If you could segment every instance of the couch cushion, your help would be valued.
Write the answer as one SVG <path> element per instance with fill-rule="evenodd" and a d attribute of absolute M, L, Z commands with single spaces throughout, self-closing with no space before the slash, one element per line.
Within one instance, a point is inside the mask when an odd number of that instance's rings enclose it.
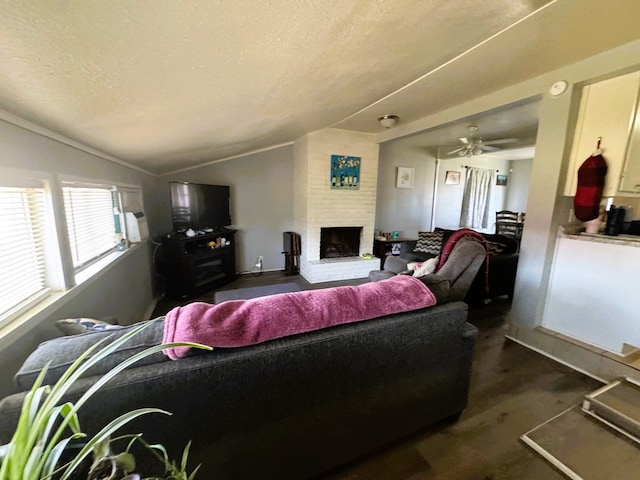
<path fill-rule="evenodd" d="M 56 338 L 42 343 L 26 360 L 15 376 L 15 382 L 17 386 L 24 390 L 30 389 L 42 368 L 50 361 L 50 365 L 44 380 L 45 384 L 54 384 L 75 360 L 92 345 L 107 337 L 111 337 L 105 344 L 113 342 L 139 325 L 134 323 L 133 325 L 110 330 L 94 331 L 77 335 Z M 161 343 L 165 321 L 159 319 L 131 339 L 118 350 L 90 368 L 85 376 L 91 376 L 103 374 L 124 360 L 150 347 Z M 139 361 L 136 366 L 146 365 L 166 361 L 167 357 L 160 352 L 158 352 Z"/>
<path fill-rule="evenodd" d="M 436 231 L 432 232 L 418 232 L 418 240 L 415 247 L 414 251 L 433 255 L 439 255 L 442 247 L 444 233 L 441 231 Z"/>

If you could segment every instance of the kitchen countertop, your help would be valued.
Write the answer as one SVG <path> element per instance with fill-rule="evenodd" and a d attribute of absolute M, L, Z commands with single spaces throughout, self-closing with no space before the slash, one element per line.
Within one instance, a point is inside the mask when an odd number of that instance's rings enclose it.
<path fill-rule="evenodd" d="M 621 234 L 617 236 L 611 236 L 600 234 L 593 234 L 580 231 L 580 227 L 570 226 L 560 226 L 558 234 L 558 237 L 567 238 L 583 241 L 621 245 L 640 248 L 640 236 Z"/>

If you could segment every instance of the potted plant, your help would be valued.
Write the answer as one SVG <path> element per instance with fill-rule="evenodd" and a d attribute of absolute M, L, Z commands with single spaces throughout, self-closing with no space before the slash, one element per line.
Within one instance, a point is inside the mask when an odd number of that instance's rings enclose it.
<path fill-rule="evenodd" d="M 188 346 L 212 350 L 207 346 L 183 342 L 153 346 L 131 357 L 114 367 L 95 382 L 75 403 L 63 401 L 64 395 L 77 380 L 91 367 L 119 348 L 131 338 L 154 322 L 149 320 L 106 346 L 107 337 L 89 348 L 74 362 L 54 385 L 42 385 L 47 371 L 46 365 L 25 397 L 14 435 L 8 444 L 0 447 L 0 480 L 37 480 L 53 478 L 67 480 L 78 478 L 78 472 L 86 463 L 88 456 L 94 455 L 93 474 L 97 475 L 98 463 L 104 458 L 110 469 L 115 463 L 116 467 L 109 476 L 94 477 L 121 480 L 113 475 L 128 475 L 134 468 L 133 457 L 127 451 L 119 457 L 110 453 L 111 435 L 137 417 L 151 413 L 170 414 L 166 411 L 155 408 L 142 408 L 130 411 L 111 421 L 92 437 L 88 439 L 80 426 L 78 414 L 82 407 L 103 385 L 120 372 L 145 357 L 169 347 Z M 169 461 L 164 448 L 148 445 L 165 464 L 165 468 L 176 465 Z M 72 446 L 82 439 L 82 447 L 63 461 L 63 454 L 68 457 Z M 181 466 L 186 467 L 187 445 Z M 142 440 L 136 434 L 133 439 Z M 171 478 L 192 478 L 192 477 L 170 477 Z M 158 450 L 164 453 L 158 456 Z"/>

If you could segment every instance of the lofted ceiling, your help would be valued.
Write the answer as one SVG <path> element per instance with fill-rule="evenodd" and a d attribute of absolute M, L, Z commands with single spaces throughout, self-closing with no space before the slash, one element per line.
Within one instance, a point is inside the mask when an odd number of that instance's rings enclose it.
<path fill-rule="evenodd" d="M 373 133 L 384 131 L 375 118 L 388 113 L 400 115 L 402 123 L 412 121 L 639 38 L 637 0 L 326 0 L 140 0 L 0 0 L 2 19 L 0 26 L 0 118 L 30 125 L 156 175 L 289 143 L 306 133 L 330 126 Z M 511 134 L 508 127 L 479 124 L 485 138 Z M 456 125 L 450 133 L 446 144 L 465 134 L 465 125 Z"/>

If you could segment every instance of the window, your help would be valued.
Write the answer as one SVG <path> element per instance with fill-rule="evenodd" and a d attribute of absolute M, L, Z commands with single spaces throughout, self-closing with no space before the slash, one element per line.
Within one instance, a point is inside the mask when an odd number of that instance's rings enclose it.
<path fill-rule="evenodd" d="M 109 186 L 89 186 L 64 184 L 63 191 L 64 204 L 68 235 L 74 269 L 76 272 L 91 264 L 117 248 L 121 241 L 119 217 L 115 214 L 118 205 L 117 198 L 117 191 Z"/>
<path fill-rule="evenodd" d="M 46 198 L 44 186 L 41 182 L 33 181 L 20 186 L 9 187 L 0 186 L 0 252 L 0 292 L 0 317 L 6 317 L 30 306 L 48 292 L 45 282 L 44 232 L 46 221 Z"/>
<path fill-rule="evenodd" d="M 126 248 L 123 213 L 132 210 L 142 212 L 142 192 L 140 187 L 103 184 L 91 184 L 86 181 L 73 179 L 60 179 L 46 173 L 0 168 L 0 297 L 0 326 L 16 319 L 54 292 L 63 293 L 101 270 L 118 256 L 109 254 Z M 65 224 L 68 242 L 61 242 L 57 232 L 65 230 Z"/>

